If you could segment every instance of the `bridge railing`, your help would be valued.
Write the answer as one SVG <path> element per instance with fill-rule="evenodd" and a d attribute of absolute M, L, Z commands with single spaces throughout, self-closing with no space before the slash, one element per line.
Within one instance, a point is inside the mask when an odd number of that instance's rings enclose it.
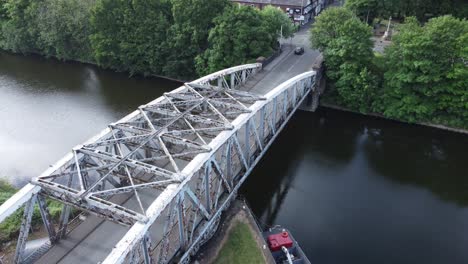
<path fill-rule="evenodd" d="M 183 86 L 147 104 L 108 127 L 82 145 L 77 146 L 67 155 L 23 188 L 10 199 L 0 206 L 0 223 L 20 208 L 25 208 L 16 251 L 15 263 L 20 263 L 25 260 L 24 251 L 31 225 L 32 213 L 37 203 L 52 244 L 61 237 L 60 230 L 66 230 L 71 206 L 97 215 L 106 219 L 124 224 L 131 225 L 136 221 L 144 222 L 148 220 L 146 211 L 136 212 L 122 205 L 125 200 L 112 199 L 114 195 L 133 192 L 142 206 L 137 190 L 154 188 L 154 195 L 158 195 L 162 187 L 176 186 L 186 176 L 179 173 L 177 167 L 183 167 L 183 159 L 189 160 L 194 154 L 208 151 L 204 145 L 190 140 L 196 140 L 186 135 L 187 131 L 198 136 L 203 133 L 207 135 L 227 129 L 227 121 L 222 115 L 239 115 L 244 109 L 223 100 L 256 100 L 257 97 L 233 91 L 228 94 L 220 90 L 232 90 L 243 83 L 261 69 L 261 64 L 248 64 L 227 69 L 204 77 Z M 58 231 L 50 216 L 44 199 L 48 197 L 64 203 Z M 197 117 L 189 112 L 201 108 L 211 110 L 211 114 L 215 114 L 217 118 Z M 216 84 L 218 99 L 211 102 L 203 95 Z M 165 175 L 166 181 L 144 183 L 147 179 L 139 179 L 143 176 Z M 157 144 L 143 144 L 141 139 L 148 140 L 163 137 L 167 134 L 171 134 Z M 191 148 L 193 152 L 177 153 L 169 153 Z M 181 109 L 190 104 L 191 108 L 182 113 L 177 108 Z M 163 168 L 172 165 L 176 170 L 170 171 Z M 194 128 L 193 124 L 207 126 L 207 128 Z M 157 122 L 166 122 L 161 127 L 155 128 Z M 177 127 L 185 124 L 185 130 L 178 131 Z M 158 162 L 162 156 L 169 162 Z M 138 146 L 136 150 L 131 150 L 132 144 Z M 145 156 L 152 151 L 155 156 Z M 134 157 L 141 157 L 141 161 L 136 161 Z M 140 184 L 135 184 L 132 180 L 138 180 Z M 155 117 L 147 118 L 152 113 Z M 105 143 L 110 146 L 104 148 Z"/>
<path fill-rule="evenodd" d="M 189 175 L 182 183 L 169 186 L 150 207 L 148 217 L 148 223 L 137 222 L 127 233 L 116 246 L 103 263 L 135 263 L 140 259 L 152 259 L 159 263 L 166 263 L 170 260 L 175 260 L 184 263 L 213 235 L 219 222 L 221 214 L 236 196 L 239 188 L 309 93 L 314 89 L 315 72 L 307 72 L 291 79 L 275 88 L 261 100 L 256 101 L 247 108 L 251 110 L 232 121 L 233 129 L 223 132 L 210 142 L 211 152 L 200 154 L 183 169 L 183 174 Z"/>
<path fill-rule="evenodd" d="M 305 98 L 314 87 L 314 72 L 304 73 L 282 84 L 263 97 L 235 90 L 262 68 L 258 63 L 230 68 L 204 77 L 181 87 L 153 101 L 108 127 L 99 134 L 74 150 L 15 195 L 0 207 L 0 222 L 20 208 L 25 207 L 24 214 L 17 246 L 15 263 L 21 263 L 31 223 L 33 209 L 37 202 L 52 243 L 61 238 L 49 216 L 45 198 L 49 197 L 64 203 L 58 230 L 66 230 L 71 205 L 107 219 L 131 226 L 129 230 L 108 255 L 103 263 L 150 263 L 150 258 L 162 264 L 175 259 L 184 263 L 213 235 L 223 210 L 227 208 L 241 185 Z M 125 198 L 139 202 L 143 212 L 138 212 L 132 207 L 126 207 Z M 124 194 L 124 201 L 114 197 Z M 155 197 L 150 200 L 140 201 L 146 197 Z"/>

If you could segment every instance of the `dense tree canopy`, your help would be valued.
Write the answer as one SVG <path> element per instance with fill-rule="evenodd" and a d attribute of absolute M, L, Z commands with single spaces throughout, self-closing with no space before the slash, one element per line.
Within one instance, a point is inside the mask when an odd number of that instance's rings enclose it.
<path fill-rule="evenodd" d="M 11 0 L 1 0 L 0 5 L 0 48 L 16 52 L 29 53 L 39 53 L 48 56 L 52 56 L 62 59 L 71 59 L 83 61 L 88 61 L 92 60 L 92 56 L 89 42 L 90 26 L 89 19 L 91 10 L 95 0 Z"/>
<path fill-rule="evenodd" d="M 454 126 L 468 126 L 468 21 L 460 20 L 448 15 L 431 19 L 424 27 L 419 25 L 416 19 L 408 19 L 406 24 L 401 27 L 399 33 L 394 39 L 394 44 L 386 51 L 387 69 L 385 76 L 385 92 L 384 113 L 389 116 L 401 119 L 413 121 L 421 120 L 441 122 L 445 121 Z"/>
<path fill-rule="evenodd" d="M 381 113 L 388 117 L 411 122 L 430 122 L 458 127 L 468 128 L 468 22 L 448 15 L 431 19 L 422 26 L 416 17 L 408 17 L 405 24 L 399 26 L 391 44 L 383 55 L 375 56 L 372 51 L 371 31 L 369 27 L 354 16 L 352 11 L 345 8 L 330 8 L 319 16 L 311 33 L 311 44 L 323 52 L 328 76 L 331 81 L 330 89 L 335 96 L 333 100 L 340 105 L 363 112 L 372 111 Z M 354 3 L 373 2 L 372 0 L 349 1 L 346 8 L 355 8 Z"/>
<path fill-rule="evenodd" d="M 83 61 L 92 61 L 92 53 L 89 38 L 91 29 L 89 19 L 95 0 L 43 0 L 43 3 L 38 7 L 37 14 L 37 48 L 42 51 L 45 55 L 69 60 L 76 59 Z"/>
<path fill-rule="evenodd" d="M 24 53 L 34 53 L 65 60 L 75 60 L 96 63 L 102 67 L 122 71 L 127 71 L 131 74 L 162 75 L 187 80 L 195 78 L 200 73 L 207 73 L 221 67 L 228 67 L 249 61 L 261 55 L 265 56 L 271 54 L 273 50 L 278 48 L 277 41 L 282 31 L 284 37 L 293 35 L 293 26 L 287 15 L 279 9 L 267 6 L 263 11 L 249 7 L 239 7 L 228 0 L 0 0 L 0 49 Z M 222 50 L 215 45 L 224 45 L 228 50 Z M 196 71 L 196 63 L 205 69 Z"/>
<path fill-rule="evenodd" d="M 239 6 L 229 5 L 222 14 L 214 19 L 215 26 L 210 32 L 208 37 L 209 47 L 203 54 L 197 56 L 196 61 L 197 72 L 201 75 L 234 65 L 243 64 L 252 61 L 261 56 L 269 56 L 277 46 L 277 40 L 282 26 L 287 35 L 293 34 L 289 29 L 292 28 L 291 21 L 283 19 L 286 16 L 279 11 L 271 9 L 260 12 L 259 10 L 249 6 Z M 275 18 L 276 15 L 282 15 L 278 18 Z"/>
<path fill-rule="evenodd" d="M 214 25 L 213 18 L 223 12 L 224 8 L 229 4 L 228 0 L 213 0 L 208 4 L 206 0 L 171 0 L 172 4 L 172 14 L 174 21 L 170 28 L 168 36 L 167 46 L 170 50 L 167 60 L 163 70 L 163 74 L 169 76 L 174 76 L 183 79 L 190 79 L 197 76 L 195 69 L 195 57 L 206 49 L 208 45 L 208 37 L 209 31 Z"/>
<path fill-rule="evenodd" d="M 292 37 L 294 33 L 294 26 L 292 22 L 291 24 L 291 19 L 282 10 L 272 6 L 266 6 L 261 12 L 262 23 L 265 27 L 266 31 L 273 35 L 272 42 L 273 40 L 272 47 L 276 48 L 277 41 L 280 37 L 287 38 Z"/>
<path fill-rule="evenodd" d="M 323 52 L 327 69 L 327 74 L 330 79 L 333 80 L 339 95 L 339 100 L 348 107 L 365 112 L 370 110 L 373 98 L 376 88 L 376 79 L 370 68 L 373 57 L 371 35 L 371 29 L 366 25 L 353 16 L 352 12 L 344 8 L 330 8 L 324 11 L 317 19 L 315 25 L 311 30 L 311 40 L 312 46 Z"/>
<path fill-rule="evenodd" d="M 7 0 L 3 2 L 4 16 L 5 18 L 2 22 L 2 37 L 1 44 L 2 48 L 18 52 L 26 53 L 27 52 L 36 51 L 37 30 L 36 26 L 37 16 L 37 10 L 41 1 L 29 0 Z"/>
<path fill-rule="evenodd" d="M 99 0 L 94 10 L 91 19 L 94 33 L 91 36 L 91 41 L 97 63 L 101 66 L 118 70 L 119 71 L 128 71 L 132 74 L 138 73 L 149 74 L 154 73 L 161 74 L 168 51 L 166 48 L 167 30 L 171 24 L 170 5 L 166 0 Z"/>
<path fill-rule="evenodd" d="M 432 17 L 448 14 L 452 14 L 459 17 L 468 17 L 468 3 L 463 0 L 420 0 L 416 1 L 400 0 L 348 0 L 344 3 L 346 7 L 353 11 L 365 21 L 368 19 L 369 23 L 376 16 L 382 17 L 387 17 L 391 16 L 399 18 L 403 18 L 407 16 L 416 16 L 420 21 L 424 21 Z"/>

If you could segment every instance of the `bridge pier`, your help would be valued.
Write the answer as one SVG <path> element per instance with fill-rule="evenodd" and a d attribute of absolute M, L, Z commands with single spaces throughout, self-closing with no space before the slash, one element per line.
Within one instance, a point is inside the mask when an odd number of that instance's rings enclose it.
<path fill-rule="evenodd" d="M 300 110 L 306 111 L 315 112 L 318 107 L 320 103 L 320 97 L 324 92 L 326 87 L 325 68 L 323 57 L 321 54 L 316 60 L 312 67 L 316 74 L 315 88 L 308 94 L 306 102 L 302 106 L 301 104 Z"/>

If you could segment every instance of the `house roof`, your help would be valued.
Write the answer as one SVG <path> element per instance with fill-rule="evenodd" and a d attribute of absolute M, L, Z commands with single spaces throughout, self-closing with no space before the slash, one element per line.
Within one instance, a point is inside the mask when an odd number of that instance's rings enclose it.
<path fill-rule="evenodd" d="M 296 6 L 300 6 L 304 5 L 305 6 L 307 5 L 309 1 L 307 0 L 232 0 L 235 2 L 239 2 L 257 4 L 262 4 L 281 5 Z"/>
<path fill-rule="evenodd" d="M 309 1 L 307 0 L 270 0 L 271 4 L 274 5 L 281 5 L 298 6 L 307 6 L 307 5 Z"/>

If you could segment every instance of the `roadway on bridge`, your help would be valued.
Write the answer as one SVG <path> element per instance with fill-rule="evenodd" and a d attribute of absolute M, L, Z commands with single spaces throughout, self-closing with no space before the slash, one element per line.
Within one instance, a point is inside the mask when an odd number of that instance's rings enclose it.
<path fill-rule="evenodd" d="M 102 260 L 110 253 L 112 249 L 125 234 L 129 229 L 109 221 L 105 221 L 95 216 L 89 216 L 87 220 L 74 229 L 67 237 L 54 246 L 43 256 L 36 262 L 41 264 L 60 263 L 72 264 L 85 263 L 97 263 Z M 302 29 L 291 39 L 285 40 L 283 52 L 280 56 L 264 68 L 264 70 L 247 83 L 244 89 L 259 94 L 265 94 L 283 82 L 297 75 L 310 70 L 312 65 L 319 54 L 317 51 L 310 49 L 309 41 L 308 26 Z M 303 46 L 306 52 L 302 55 L 295 55 L 293 51 L 296 46 Z M 143 198 L 143 202 L 150 202 L 152 199 L 147 200 Z"/>
<path fill-rule="evenodd" d="M 309 33 L 310 24 L 306 25 L 298 32 L 297 32 L 293 38 L 283 41 L 284 44 L 282 53 L 279 57 L 264 68 L 263 72 L 254 77 L 252 80 L 247 83 L 244 89 L 257 94 L 265 94 L 280 84 L 290 79 L 295 76 L 310 70 L 315 60 L 318 56 L 319 52 L 310 48 Z M 298 46 L 304 47 L 305 52 L 301 55 L 294 55 L 294 48 Z"/>

